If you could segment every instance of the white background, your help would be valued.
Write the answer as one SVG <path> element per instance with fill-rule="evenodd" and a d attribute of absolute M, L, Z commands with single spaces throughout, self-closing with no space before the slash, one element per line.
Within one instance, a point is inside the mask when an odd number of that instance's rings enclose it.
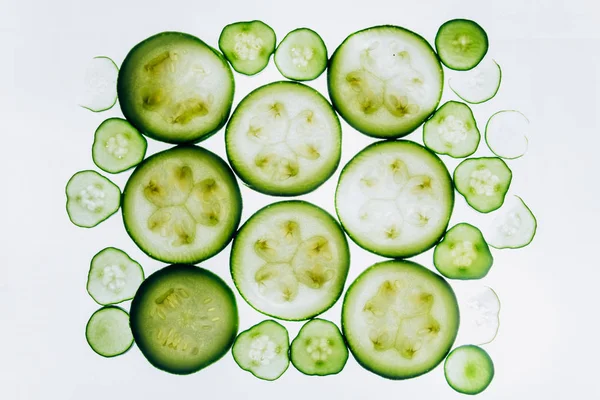
<path fill-rule="evenodd" d="M 136 347 L 120 358 L 104 359 L 91 352 L 84 338 L 84 326 L 97 305 L 86 295 L 85 284 L 90 258 L 105 246 L 118 246 L 142 263 L 148 275 L 163 265 L 146 257 L 128 238 L 118 214 L 90 231 L 71 225 L 65 211 L 64 185 L 77 170 L 93 168 L 90 152 L 94 130 L 104 118 L 121 115 L 119 107 L 97 115 L 76 106 L 82 72 L 92 56 L 107 55 L 120 64 L 130 47 L 158 31 L 177 30 L 195 34 L 214 47 L 224 24 L 258 18 L 273 26 L 280 40 L 291 29 L 306 25 L 321 34 L 330 52 L 351 32 L 376 24 L 396 24 L 416 31 L 432 42 L 439 25 L 450 18 L 474 18 L 489 32 L 490 54 L 502 65 L 504 77 L 500 91 L 492 101 L 473 107 L 481 129 L 493 111 L 518 108 L 532 120 L 529 151 L 524 158 L 508 162 L 514 173 L 511 192 L 522 196 L 538 217 L 539 229 L 533 244 L 521 250 L 494 251 L 495 265 L 483 282 L 497 290 L 502 302 L 502 325 L 496 341 L 486 347 L 496 364 L 496 378 L 480 399 L 600 399 L 598 371 L 600 317 L 598 247 L 599 203 L 599 152 L 600 17 L 596 0 L 408 1 L 233 1 L 169 0 L 157 1 L 0 1 L 0 6 L 0 162 L 1 168 L 0 207 L 0 399 L 290 399 L 457 399 L 463 397 L 447 387 L 441 367 L 424 376 L 407 381 L 387 381 L 362 369 L 352 358 L 340 375 L 322 378 L 305 377 L 292 367 L 275 383 L 261 382 L 237 367 L 230 354 L 214 365 L 192 376 L 173 376 L 151 368 Z M 250 79 L 236 74 L 236 104 L 250 89 L 281 78 L 272 61 L 264 72 Z M 372 140 L 345 125 L 342 165 Z M 333 194 L 339 171 L 324 186 L 304 198 L 333 212 Z M 273 199 L 243 188 L 244 203 L 243 220 Z M 351 280 L 378 258 L 352 245 Z M 231 283 L 228 268 L 229 248 L 202 264 Z M 458 196 L 452 223 L 466 221 L 478 224 L 485 221 Z M 264 319 L 238 296 L 241 329 Z M 201 144 L 224 157 L 223 132 Z M 340 303 L 323 316 L 339 323 Z M 414 259 L 432 268 L 431 251 Z M 325 76 L 309 84 L 326 93 Z M 149 153 L 168 147 L 149 140 Z M 122 188 L 130 172 L 113 177 Z M 301 323 L 286 323 L 293 338 Z M 421 128 L 408 137 L 421 142 Z M 484 142 L 476 155 L 489 154 Z M 446 89 L 443 101 L 456 98 Z M 450 170 L 458 163 L 445 157 Z"/>

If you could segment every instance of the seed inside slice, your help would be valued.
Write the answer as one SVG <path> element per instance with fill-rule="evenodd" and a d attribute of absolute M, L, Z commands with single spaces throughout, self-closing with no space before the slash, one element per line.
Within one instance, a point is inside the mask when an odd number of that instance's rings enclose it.
<path fill-rule="evenodd" d="M 468 204 L 477 211 L 484 213 L 488 213 L 501 207 L 503 203 L 512 179 L 512 172 L 505 162 L 501 159 L 496 157 L 483 157 L 481 158 L 472 158 L 462 161 L 456 168 L 454 172 L 454 183 L 458 192 L 463 195 Z"/>
<path fill-rule="evenodd" d="M 449 101 L 439 108 L 432 117 L 425 124 L 423 130 L 423 139 L 426 146 L 433 151 L 439 154 L 446 154 L 456 158 L 461 158 L 466 157 L 474 153 L 478 146 L 480 139 L 480 134 L 475 119 L 471 110 L 466 104 L 453 101 Z"/>
<path fill-rule="evenodd" d="M 233 23 L 224 27 L 219 38 L 219 48 L 235 70 L 240 73 L 247 75 L 254 75 L 261 71 L 267 66 L 270 56 L 275 51 L 276 35 L 272 28 L 261 21 L 255 20 L 253 21 L 242 21 Z"/>
<path fill-rule="evenodd" d="M 121 191 L 112 181 L 95 171 L 87 170 L 78 172 L 71 177 L 66 186 L 66 196 L 67 198 L 66 207 L 68 215 L 72 223 L 80 227 L 90 228 L 97 225 L 116 213 L 120 206 L 121 202 Z"/>

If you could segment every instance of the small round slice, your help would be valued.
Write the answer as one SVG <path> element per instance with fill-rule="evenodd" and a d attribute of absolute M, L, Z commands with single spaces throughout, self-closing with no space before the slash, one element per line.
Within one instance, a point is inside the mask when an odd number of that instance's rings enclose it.
<path fill-rule="evenodd" d="M 462 161 L 456 168 L 454 172 L 454 183 L 458 192 L 463 195 L 468 204 L 474 209 L 482 213 L 488 213 L 501 207 L 503 203 L 512 179 L 512 173 L 510 169 L 502 159 L 495 157 L 483 157 L 481 158 L 472 158 Z"/>
<path fill-rule="evenodd" d="M 485 134 L 485 140 L 490 150 L 499 157 L 506 159 L 515 159 L 523 156 L 527 152 L 528 144 L 529 120 L 523 114 L 518 111 L 510 110 L 506 110 L 495 113 L 491 116 L 486 125 Z"/>
<path fill-rule="evenodd" d="M 291 344 L 291 360 L 296 369 L 307 375 L 315 375 L 322 376 L 336 374 L 340 372 L 345 366 L 349 354 L 343 337 L 338 327 L 333 323 L 329 321 L 321 319 L 312 319 L 305 324 L 300 330 L 298 334 Z"/>
<path fill-rule="evenodd" d="M 289 337 L 287 329 L 280 324 L 272 320 L 265 320 L 245 331 L 240 333 L 236 339 L 232 349 L 232 353 L 235 361 L 240 368 L 251 373 L 256 377 L 263 380 L 272 381 L 278 379 L 287 369 L 289 365 Z"/>
<path fill-rule="evenodd" d="M 390 379 L 407 379 L 421 375 L 435 368 L 445 357 L 452 346 L 457 334 L 459 323 L 459 311 L 457 301 L 452 289 L 442 277 L 419 265 L 408 261 L 396 260 L 378 263 L 368 268 L 352 283 L 345 296 L 342 311 L 342 328 L 349 347 L 354 356 L 363 367 L 377 374 Z"/>
<path fill-rule="evenodd" d="M 476 150 L 480 141 L 480 134 L 475 119 L 471 110 L 466 104 L 454 101 L 449 101 L 440 107 L 430 119 L 425 122 L 423 129 L 423 140 L 425 145 L 433 151 L 439 154 L 445 154 L 455 158 L 463 158 L 472 155 Z"/>
<path fill-rule="evenodd" d="M 144 272 L 140 264 L 132 259 L 122 250 L 112 247 L 108 247 L 97 253 L 92 259 L 87 282 L 87 290 L 89 294 L 98 304 L 103 305 L 116 304 L 133 298 L 139 286 L 144 279 Z"/>
<path fill-rule="evenodd" d="M 234 94 L 234 82 L 231 68 L 222 55 L 199 39 L 188 34 L 176 32 L 164 32 L 153 36 L 136 45 L 127 55 L 120 70 L 117 85 L 119 101 L 123 114 L 139 131 L 154 139 L 170 143 L 188 143 L 201 141 L 218 131 L 226 122 L 231 108 Z"/>
<path fill-rule="evenodd" d="M 91 170 L 79 171 L 71 177 L 66 186 L 66 196 L 67 198 L 66 207 L 68 215 L 72 223 L 80 227 L 90 228 L 97 225 L 116 213 L 120 206 L 121 200 L 121 193 L 119 188 L 111 180 L 96 172 Z"/>
<path fill-rule="evenodd" d="M 123 193 L 123 220 L 128 233 L 137 245 L 151 257 L 164 262 L 194 264 L 211 257 L 219 252 L 229 243 L 239 224 L 241 216 L 242 202 L 238 184 L 228 165 L 218 156 L 204 148 L 189 145 L 177 147 L 155 154 L 147 159 L 136 168 L 127 183 Z"/>
<path fill-rule="evenodd" d="M 512 196 L 497 213 L 486 231 L 486 236 L 490 245 L 495 248 L 502 249 L 508 248 L 515 249 L 524 247 L 531 243 L 535 235 L 537 227 L 537 221 L 531 210 L 519 196 Z"/>
<path fill-rule="evenodd" d="M 233 23 L 224 27 L 219 38 L 219 47 L 225 57 L 231 64 L 234 70 L 245 75 L 254 75 L 261 71 L 267 66 L 270 56 L 274 53 L 276 42 L 276 35 L 272 28 L 268 25 L 261 21 L 256 20 L 252 21 L 242 21 Z"/>
<path fill-rule="evenodd" d="M 355 33 L 346 38 L 331 57 L 328 73 L 328 88 L 333 105 L 343 118 L 354 128 L 367 135 L 380 138 L 396 138 L 407 135 L 413 131 L 434 112 L 441 98 L 443 86 L 443 70 L 437 56 L 427 41 L 416 33 L 397 26 L 376 26 Z"/>
<path fill-rule="evenodd" d="M 81 96 L 80 106 L 94 112 L 102 112 L 110 109 L 116 104 L 117 98 L 117 80 L 119 69 L 111 58 L 104 56 L 93 57 L 85 72 L 83 92 Z"/>
<path fill-rule="evenodd" d="M 477 66 L 484 57 L 488 49 L 488 38 L 486 33 L 482 27 L 472 20 L 460 19 L 455 19 L 446 22 L 440 27 L 436 35 L 435 42 L 436 49 L 442 63 L 450 69 L 462 71 L 471 69 Z"/>
<path fill-rule="evenodd" d="M 476 67 L 471 70 L 454 74 L 449 80 L 449 86 L 455 94 L 468 103 L 479 104 L 487 101 L 493 98 L 500 88 L 502 77 L 501 67 L 491 57 L 485 57 Z"/>
<path fill-rule="evenodd" d="M 327 66 L 328 58 L 326 46 L 320 36 L 313 30 L 306 28 L 300 28 L 292 31 L 287 34 L 278 46 L 275 52 L 274 59 L 276 65 L 281 74 L 288 79 L 303 81 L 311 80 L 315 79 L 323 73 Z"/>
<path fill-rule="evenodd" d="M 286 201 L 272 204 L 258 211 L 242 227 L 234 240 L 231 256 L 231 271 L 234 282 L 243 298 L 255 309 L 267 315 L 286 320 L 303 320 L 311 318 L 330 308 L 341 295 L 349 267 L 349 249 L 344 233 L 335 219 L 325 211 L 318 207 L 303 201 Z"/>
<path fill-rule="evenodd" d="M 448 230 L 442 241 L 437 244 L 435 249 L 433 258 L 436 269 L 444 276 L 451 279 L 460 279 L 464 280 L 473 279 L 480 279 L 486 276 L 493 263 L 493 257 L 485 240 L 480 230 L 474 226 L 466 223 L 460 223 Z"/>
<path fill-rule="evenodd" d="M 315 90 L 303 84 L 292 82 L 276 82 L 256 89 L 241 101 L 232 115 L 225 134 L 227 155 L 234 171 L 248 186 L 262 193 L 280 196 L 293 196 L 307 193 L 315 189 L 328 179 L 338 166 L 341 154 L 341 125 L 333 109 L 326 99 Z"/>
<path fill-rule="evenodd" d="M 489 385 L 493 379 L 494 375 L 494 366 L 492 360 L 486 351 L 479 347 L 472 345 L 466 345 L 454 349 L 448 356 L 444 365 L 444 371 L 447 382 L 457 392 L 470 395 L 475 395 L 484 391 Z"/>
<path fill-rule="evenodd" d="M 124 353 L 130 349 L 134 341 L 129 324 L 129 314 L 121 308 L 112 306 L 101 308 L 92 314 L 86 326 L 86 340 L 94 352 L 104 357 L 112 357 L 120 355 Z"/>
<path fill-rule="evenodd" d="M 190 265 L 171 265 L 152 274 L 142 283 L 131 304 L 131 329 L 137 345 L 149 362 L 157 368 L 173 374 L 190 374 L 208 366 L 222 357 L 230 348 L 236 336 L 238 328 L 238 313 L 234 294 L 223 280 L 208 270 Z"/>
<path fill-rule="evenodd" d="M 478 286 L 469 284 L 464 286 L 456 285 L 453 286 L 457 296 L 460 309 L 461 323 L 459 333 L 458 341 L 464 343 L 470 343 L 478 345 L 486 344 L 491 342 L 496 338 L 500 325 L 500 313 L 501 305 L 500 300 L 496 292 L 491 288 L 487 286 Z"/>
<path fill-rule="evenodd" d="M 92 157 L 95 164 L 101 169 L 106 172 L 113 173 L 119 173 L 134 167 L 142 161 L 146 153 L 147 143 L 146 139 L 126 120 L 119 118 L 109 118 L 101 123 L 95 132 L 94 141 L 92 149 Z"/>
<path fill-rule="evenodd" d="M 342 170 L 338 184 L 335 198 L 337 214 L 348 235 L 360 246 L 369 251 L 383 256 L 396 258 L 413 256 L 433 247 L 445 232 L 452 212 L 454 201 L 454 192 L 450 176 L 443 162 L 432 152 L 413 142 L 401 140 L 381 142 L 370 145 L 357 154 Z"/>

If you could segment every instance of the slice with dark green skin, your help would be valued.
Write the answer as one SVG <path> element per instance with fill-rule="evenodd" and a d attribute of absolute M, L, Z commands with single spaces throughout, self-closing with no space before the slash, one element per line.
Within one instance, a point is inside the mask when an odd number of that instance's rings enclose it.
<path fill-rule="evenodd" d="M 485 140 L 490 150 L 499 157 L 506 159 L 514 159 L 522 157 L 527 152 L 528 144 L 529 120 L 521 112 L 513 110 L 504 110 L 496 113 L 491 116 L 486 125 L 485 134 Z"/>
<path fill-rule="evenodd" d="M 484 391 L 489 385 L 493 379 L 494 375 L 494 368 L 493 361 L 485 350 L 479 347 L 471 345 L 465 345 L 455 349 L 447 356 L 444 366 L 444 371 L 447 382 L 453 389 L 460 393 L 471 395 L 475 395 Z"/>
<path fill-rule="evenodd" d="M 480 230 L 474 226 L 466 223 L 460 223 L 449 229 L 441 242 L 437 244 L 434 253 L 434 265 L 439 272 L 446 277 L 452 279 L 480 279 L 486 276 L 493 263 L 493 257 L 485 240 Z"/>
<path fill-rule="evenodd" d="M 251 373 L 256 377 L 263 380 L 272 381 L 278 379 L 287 369 L 289 365 L 289 336 L 286 328 L 280 324 L 272 320 L 265 320 L 245 331 L 240 333 L 236 339 L 232 349 L 232 353 L 235 361 L 240 368 Z"/>
<path fill-rule="evenodd" d="M 317 188 L 331 176 L 338 166 L 341 155 L 341 126 L 338 118 L 333 109 L 326 99 L 315 90 L 303 84 L 285 81 L 272 83 L 254 90 L 240 102 L 229 121 L 225 135 L 227 155 L 232 167 L 238 176 L 251 188 L 262 193 L 279 196 L 294 196 L 307 193 Z"/>
<path fill-rule="evenodd" d="M 135 166 L 141 162 L 145 155 L 147 147 L 147 140 L 127 121 L 120 118 L 109 118 L 101 123 L 95 132 L 94 141 L 92 149 L 92 157 L 95 164 L 105 172 L 114 173 L 122 172 Z"/>
<path fill-rule="evenodd" d="M 434 112 L 440 100 L 443 87 L 443 70 L 437 56 L 427 41 L 416 33 L 396 26 L 376 26 L 359 31 L 347 37 L 332 55 L 328 70 L 328 88 L 333 105 L 343 118 L 354 128 L 367 135 L 380 138 L 396 138 L 407 135 L 413 131 Z"/>
<path fill-rule="evenodd" d="M 287 34 L 278 46 L 275 52 L 274 59 L 276 65 L 281 74 L 288 79 L 303 81 L 312 80 L 320 76 L 327 67 L 328 57 L 326 46 L 321 37 L 314 31 L 307 28 L 300 28 L 292 31 Z"/>
<path fill-rule="evenodd" d="M 318 207 L 303 201 L 286 201 L 272 204 L 258 211 L 242 226 L 234 241 L 230 258 L 232 278 L 241 295 L 253 308 L 267 315 L 286 320 L 303 320 L 311 318 L 330 308 L 338 299 L 342 293 L 349 266 L 349 249 L 344 233 L 335 219 L 325 211 Z"/>
<path fill-rule="evenodd" d="M 336 374 L 340 372 L 345 366 L 349 354 L 343 337 L 338 327 L 333 323 L 329 321 L 321 319 L 312 319 L 303 326 L 296 337 L 292 342 L 291 347 L 291 360 L 294 366 L 302 373 L 308 375 L 315 375 L 322 376 Z"/>
<path fill-rule="evenodd" d="M 486 231 L 486 236 L 490 245 L 495 248 L 502 249 L 508 248 L 515 249 L 524 247 L 528 245 L 533 241 L 537 228 L 537 221 L 531 210 L 519 196 L 512 196 L 497 213 Z"/>
<path fill-rule="evenodd" d="M 119 188 L 110 180 L 97 172 L 90 170 L 86 170 L 78 172 L 71 177 L 66 186 L 66 196 L 67 198 L 66 207 L 68 215 L 72 223 L 80 227 L 90 228 L 97 225 L 116 213 L 120 206 L 121 202 L 121 193 Z"/>
<path fill-rule="evenodd" d="M 452 212 L 454 201 L 454 192 L 450 176 L 443 162 L 431 151 L 413 142 L 401 140 L 380 142 L 370 145 L 356 155 L 342 170 L 336 192 L 335 202 L 338 216 L 346 232 L 358 245 L 369 251 L 383 256 L 396 258 L 413 256 L 433 247 L 445 232 Z"/>
<path fill-rule="evenodd" d="M 439 154 L 445 154 L 455 158 L 461 158 L 469 156 L 475 152 L 480 142 L 480 134 L 475 119 L 471 110 L 466 104 L 454 101 L 449 101 L 440 107 L 430 119 L 425 122 L 423 129 L 423 140 L 425 145 L 433 151 Z"/>
<path fill-rule="evenodd" d="M 245 75 L 254 75 L 261 71 L 267 66 L 270 56 L 274 52 L 276 43 L 276 35 L 272 28 L 268 25 L 261 21 L 256 20 L 252 21 L 242 21 L 233 23 L 224 27 L 219 38 L 219 47 L 224 56 L 231 64 L 234 70 Z"/>
<path fill-rule="evenodd" d="M 450 78 L 448 83 L 454 93 L 466 102 L 474 104 L 479 104 L 487 101 L 493 98 L 499 90 L 501 84 L 502 76 L 501 68 L 492 58 L 486 57 L 474 68 L 468 71 L 457 73 Z"/>
<path fill-rule="evenodd" d="M 136 45 L 127 55 L 120 70 L 117 85 L 119 101 L 124 116 L 141 132 L 154 139 L 170 143 L 187 143 L 201 141 L 218 131 L 226 122 L 231 108 L 234 92 L 234 82 L 231 68 L 222 55 L 199 39 L 188 34 L 176 32 L 165 32 L 153 36 Z"/>
<path fill-rule="evenodd" d="M 439 29 L 436 35 L 435 42 L 436 49 L 440 59 L 444 65 L 451 69 L 460 71 L 469 70 L 477 66 L 484 57 L 488 49 L 488 38 L 486 33 L 482 27 L 472 20 L 458 19 L 445 22 Z"/>
<path fill-rule="evenodd" d="M 131 329 L 137 345 L 149 362 L 157 368 L 173 374 L 190 374 L 208 366 L 222 357 L 229 350 L 235 339 L 238 328 L 238 313 L 234 293 L 222 279 L 208 270 L 190 265 L 171 265 L 152 274 L 142 283 L 131 304 Z"/>
<path fill-rule="evenodd" d="M 390 379 L 407 379 L 421 375 L 435 368 L 447 355 L 455 340 L 459 325 L 459 310 L 456 298 L 452 289 L 442 277 L 419 265 L 408 261 L 395 260 L 378 263 L 368 268 L 352 283 L 345 296 L 342 311 L 342 328 L 349 347 L 357 361 L 365 368 L 377 374 Z"/>
<path fill-rule="evenodd" d="M 119 70 L 113 60 L 105 56 L 99 56 L 93 58 L 86 70 L 84 80 L 84 86 L 80 106 L 94 112 L 102 112 L 110 109 L 116 104 L 117 98 L 117 91 L 116 87 Z"/>
<path fill-rule="evenodd" d="M 468 204 L 477 211 L 484 213 L 488 213 L 501 207 L 503 203 L 512 179 L 512 173 L 510 169 L 502 159 L 495 157 L 483 157 L 463 160 L 456 168 L 454 172 L 454 183 L 458 192 L 463 195 Z"/>
<path fill-rule="evenodd" d="M 86 326 L 86 340 L 94 352 L 104 357 L 112 357 L 120 355 L 124 353 L 130 349 L 134 341 L 129 324 L 129 314 L 121 308 L 112 306 L 102 308 L 93 313 Z"/>
<path fill-rule="evenodd" d="M 129 257 L 126 253 L 119 249 L 113 247 L 109 247 L 100 251 L 93 257 L 88 275 L 87 286 L 87 290 L 91 297 L 100 305 L 116 304 L 133 298 L 137 289 L 144 279 L 144 272 L 140 264 Z"/>
<path fill-rule="evenodd" d="M 241 216 L 242 202 L 238 184 L 230 168 L 220 157 L 201 147 L 188 145 L 177 147 L 155 154 L 147 159 L 136 168 L 126 184 L 123 194 L 123 220 L 128 233 L 137 245 L 151 257 L 164 262 L 194 264 L 211 257 L 219 252 L 229 243 L 239 224 Z"/>

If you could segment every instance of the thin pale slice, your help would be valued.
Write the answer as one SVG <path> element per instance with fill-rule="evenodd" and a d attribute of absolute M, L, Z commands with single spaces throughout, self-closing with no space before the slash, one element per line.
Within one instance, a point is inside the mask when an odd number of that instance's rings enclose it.
<path fill-rule="evenodd" d="M 80 106 L 94 112 L 99 112 L 108 110 L 115 105 L 117 98 L 117 81 L 119 70 L 113 60 L 105 56 L 94 57 L 90 62 L 85 72 L 84 80 L 84 84 L 81 95 Z"/>
<path fill-rule="evenodd" d="M 499 249 L 503 249 L 508 248 L 515 249 L 524 247 L 531 243 L 535 235 L 537 227 L 537 221 L 534 215 L 530 209 L 520 197 L 516 195 L 507 199 L 505 203 L 495 215 L 492 223 L 487 228 L 485 236 L 488 240 L 488 244 L 493 247 Z"/>
<path fill-rule="evenodd" d="M 486 124 L 485 137 L 486 142 L 490 150 L 499 157 L 507 159 L 514 159 L 522 157 L 526 152 L 528 148 L 528 143 L 529 121 L 525 115 L 518 111 L 512 110 L 503 110 L 492 115 Z"/>
<path fill-rule="evenodd" d="M 457 295 L 461 318 L 458 341 L 462 343 L 470 343 L 478 345 L 486 344 L 491 342 L 496 338 L 500 325 L 500 315 L 501 304 L 497 293 L 491 288 L 487 286 L 482 286 L 464 285 L 457 284 L 454 288 Z"/>
<path fill-rule="evenodd" d="M 453 389 L 460 393 L 474 395 L 483 392 L 489 385 L 493 379 L 494 375 L 494 366 L 492 360 L 486 351 L 479 347 L 471 345 L 455 348 L 446 359 L 444 367 L 445 376 L 448 383 Z"/>
<path fill-rule="evenodd" d="M 112 306 L 102 308 L 93 313 L 86 326 L 86 339 L 94 352 L 104 357 L 112 357 L 120 355 L 124 353 L 131 348 L 134 340 L 129 324 L 129 314 L 121 308 Z"/>
<path fill-rule="evenodd" d="M 499 90 L 502 78 L 502 74 L 500 66 L 492 58 L 488 57 L 479 63 L 479 65 L 471 70 L 453 74 L 448 83 L 453 92 L 462 99 L 467 102 L 473 104 L 477 104 L 485 102 L 493 98 Z"/>

